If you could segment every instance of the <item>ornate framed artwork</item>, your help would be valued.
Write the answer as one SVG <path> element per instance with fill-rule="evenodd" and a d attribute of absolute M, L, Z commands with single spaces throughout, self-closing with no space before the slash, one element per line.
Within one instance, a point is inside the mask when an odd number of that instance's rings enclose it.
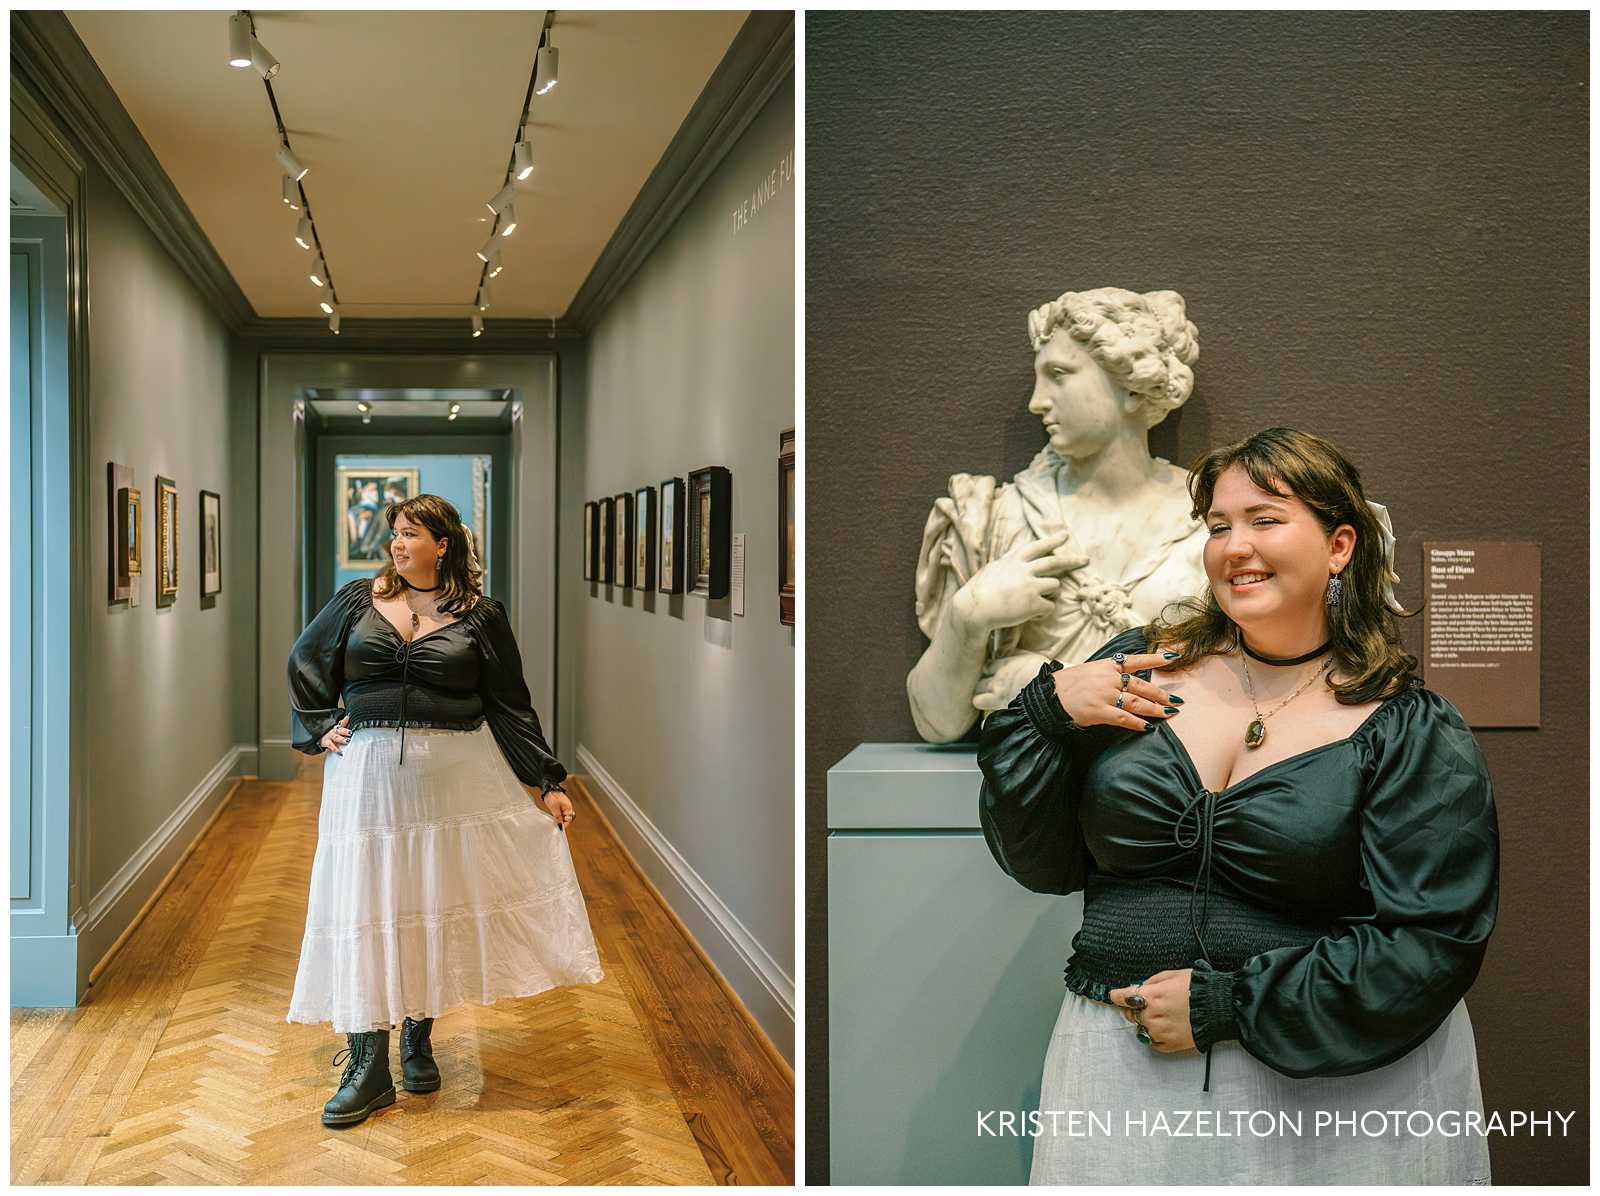
<path fill-rule="evenodd" d="M 220 494 L 202 489 L 199 493 L 200 500 L 199 533 L 198 538 L 200 553 L 200 595 L 203 606 L 207 606 L 222 587 L 221 562 L 221 545 Z"/>
<path fill-rule="evenodd" d="M 635 529 L 634 525 L 633 496 L 630 492 L 615 496 L 614 505 L 616 524 L 616 536 L 614 546 L 615 559 L 613 573 L 613 583 L 630 588 L 633 584 L 633 541 Z"/>
<path fill-rule="evenodd" d="M 683 478 L 671 478 L 661 482 L 657 563 L 658 587 L 661 592 L 682 593 L 684 589 L 684 550 L 685 484 Z"/>
<path fill-rule="evenodd" d="M 172 479 L 157 475 L 156 480 L 156 547 L 157 551 L 156 588 L 156 603 L 159 608 L 173 605 L 177 599 L 179 580 L 179 516 L 177 487 Z"/>
<path fill-rule="evenodd" d="M 614 584 L 613 572 L 614 556 L 612 545 L 615 538 L 615 519 L 614 500 L 609 497 L 599 499 L 599 542 L 597 546 L 597 578 L 604 584 Z"/>
<path fill-rule="evenodd" d="M 687 489 L 687 533 L 689 593 L 711 599 L 728 598 L 730 589 L 731 541 L 731 471 L 722 466 L 709 466 L 690 473 Z"/>
<path fill-rule="evenodd" d="M 632 586 L 647 591 L 655 589 L 656 579 L 656 495 L 654 487 L 646 486 L 635 491 L 633 504 L 635 525 Z"/>
<path fill-rule="evenodd" d="M 389 559 L 388 546 L 392 536 L 385 513 L 387 508 L 419 494 L 419 471 L 416 467 L 342 466 L 337 469 L 337 489 L 335 542 L 339 545 L 339 568 L 350 570 L 379 570 Z"/>
<path fill-rule="evenodd" d="M 598 514 L 599 508 L 597 502 L 587 502 L 583 509 L 583 577 L 586 581 L 595 579 L 596 573 L 594 555 L 598 540 Z"/>
<path fill-rule="evenodd" d="M 108 602 L 137 604 L 133 581 L 138 567 L 130 574 L 130 549 L 137 554 L 138 520 L 136 511 L 130 521 L 130 503 L 137 504 L 139 491 L 133 485 L 135 471 L 130 467 L 108 461 Z"/>
<path fill-rule="evenodd" d="M 795 429 L 791 428 L 780 432 L 778 468 L 778 567 L 780 622 L 793 627 L 795 622 L 796 568 L 795 452 Z"/>

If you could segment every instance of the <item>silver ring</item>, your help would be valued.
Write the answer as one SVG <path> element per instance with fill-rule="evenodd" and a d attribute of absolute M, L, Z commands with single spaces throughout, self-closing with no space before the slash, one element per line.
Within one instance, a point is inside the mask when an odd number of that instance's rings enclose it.
<path fill-rule="evenodd" d="M 1119 694 L 1115 701 L 1115 707 L 1120 710 L 1124 708 L 1123 705 L 1126 693 L 1119 693 Z"/>
<path fill-rule="evenodd" d="M 1125 663 L 1126 657 L 1125 653 L 1121 652 L 1118 652 L 1113 655 L 1112 659 L 1119 668 Z"/>
<path fill-rule="evenodd" d="M 1126 690 L 1131 679 L 1131 674 L 1124 672 L 1121 675 L 1121 689 Z"/>

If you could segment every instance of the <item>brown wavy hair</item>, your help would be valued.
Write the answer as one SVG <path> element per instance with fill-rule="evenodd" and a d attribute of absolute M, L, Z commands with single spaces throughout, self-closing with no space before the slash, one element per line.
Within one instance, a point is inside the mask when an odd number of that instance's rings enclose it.
<path fill-rule="evenodd" d="M 1404 650 L 1399 631 L 1399 617 L 1412 618 L 1422 610 L 1396 612 L 1387 606 L 1383 593 L 1387 570 L 1382 527 L 1367 503 L 1358 470 L 1336 446 L 1324 438 L 1292 428 L 1274 427 L 1200 456 L 1190 470 L 1191 517 L 1203 521 L 1210 510 L 1217 478 L 1231 465 L 1241 464 L 1256 487 L 1280 497 L 1294 496 L 1306 504 L 1329 536 L 1342 524 L 1352 525 L 1357 536 L 1351 559 L 1340 575 L 1343 583 L 1340 605 L 1326 608 L 1333 659 L 1349 681 L 1329 686 L 1340 703 L 1353 705 L 1390 697 L 1413 685 L 1418 659 Z M 1181 669 L 1208 655 L 1240 649 L 1240 627 L 1222 611 L 1210 584 L 1202 595 L 1170 602 L 1145 632 L 1153 650 L 1170 645 L 1182 654 L 1164 668 Z"/>
<path fill-rule="evenodd" d="M 391 531 L 402 514 L 412 523 L 426 528 L 436 539 L 445 541 L 445 552 L 438 564 L 439 589 L 436 593 L 436 608 L 441 613 L 465 613 L 474 608 L 483 597 L 481 582 L 483 571 L 480 565 L 473 533 L 464 526 L 456 509 L 450 502 L 436 495 L 422 494 L 385 508 L 384 513 Z M 403 585 L 391 555 L 374 580 L 372 593 L 375 597 L 388 598 L 402 591 Z"/>

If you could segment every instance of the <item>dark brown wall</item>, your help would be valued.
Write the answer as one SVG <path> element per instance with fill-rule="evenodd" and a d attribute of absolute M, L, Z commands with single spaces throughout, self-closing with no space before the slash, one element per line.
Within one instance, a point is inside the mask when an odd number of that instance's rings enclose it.
<path fill-rule="evenodd" d="M 1588 13 L 1393 13 L 847 14 L 812 11 L 807 17 L 806 184 L 807 1180 L 827 1181 L 826 770 L 858 742 L 915 740 L 903 680 L 924 646 L 913 615 L 914 559 L 929 506 L 955 470 L 1010 476 L 1043 444 L 1039 422 L 1024 411 L 1032 383 L 1026 312 L 1069 288 L 1178 289 L 1201 336 L 1192 400 L 1152 432 L 1151 451 L 1185 466 L 1208 448 L 1273 424 L 1295 425 L 1340 443 L 1395 519 L 1401 603 L 1420 604 L 1422 541 L 1437 538 L 1536 540 L 1543 545 L 1543 728 L 1477 731 L 1494 774 L 1502 841 L 1501 919 L 1470 1001 L 1487 1109 L 1577 1109 L 1570 1138 L 1490 1139 L 1496 1183 L 1588 1182 L 1588 244 Z M 1406 623 L 1409 648 L 1420 650 L 1421 617 Z"/>

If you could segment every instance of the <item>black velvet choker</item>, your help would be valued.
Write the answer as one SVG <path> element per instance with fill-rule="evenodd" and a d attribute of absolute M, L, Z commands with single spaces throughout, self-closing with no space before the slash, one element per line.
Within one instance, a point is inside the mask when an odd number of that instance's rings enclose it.
<path fill-rule="evenodd" d="M 1281 666 L 1295 665 L 1309 661 L 1326 652 L 1331 646 L 1331 639 L 1315 649 L 1302 655 L 1289 658 L 1277 658 L 1264 655 L 1252 650 L 1241 633 L 1238 637 L 1241 648 L 1250 657 L 1264 663 Z"/>
<path fill-rule="evenodd" d="M 429 588 L 418 587 L 414 585 L 397 572 L 397 574 L 403 585 L 410 589 L 420 592 L 433 592 L 439 589 L 442 583 L 437 584 L 433 587 Z"/>

